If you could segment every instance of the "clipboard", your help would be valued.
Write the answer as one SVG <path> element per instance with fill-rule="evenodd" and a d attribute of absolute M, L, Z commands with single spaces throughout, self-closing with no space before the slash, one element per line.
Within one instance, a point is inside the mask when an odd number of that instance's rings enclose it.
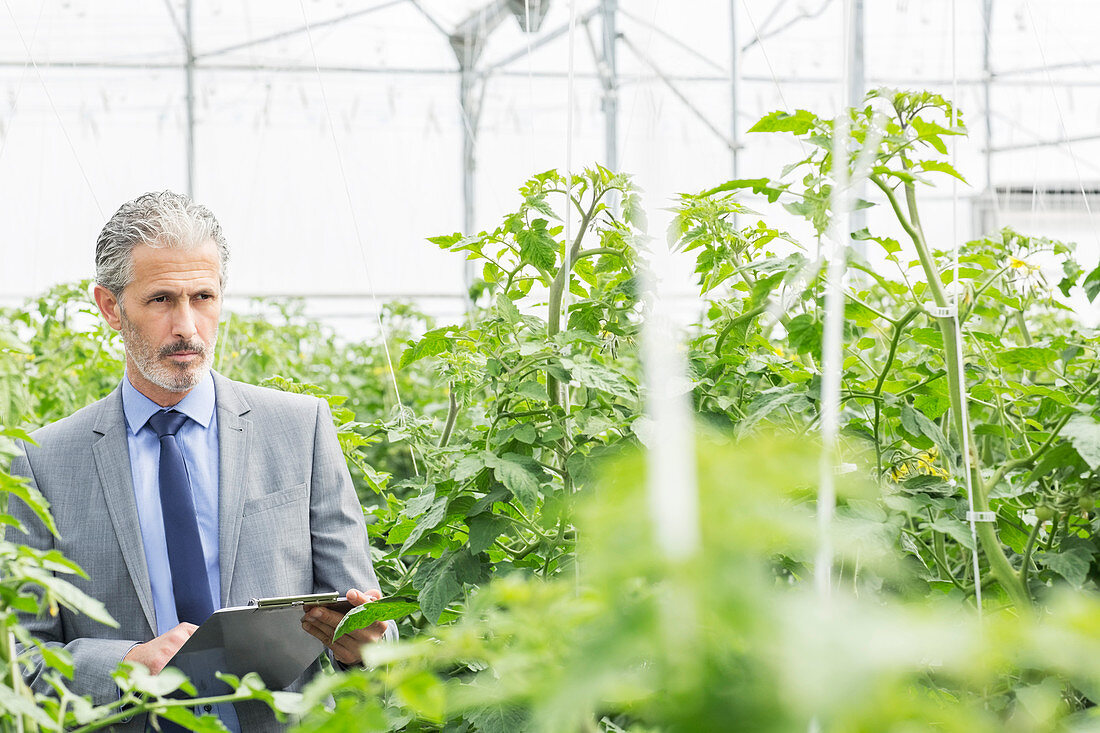
<path fill-rule="evenodd" d="M 231 688 L 216 677 L 217 671 L 240 676 L 250 672 L 257 672 L 269 689 L 280 690 L 292 684 L 324 650 L 323 644 L 301 628 L 301 621 L 307 606 L 325 605 L 339 611 L 352 606 L 336 592 L 298 596 L 252 599 L 247 606 L 220 608 L 198 628 L 167 664 L 183 671 L 194 685 L 200 697 L 231 693 Z"/>

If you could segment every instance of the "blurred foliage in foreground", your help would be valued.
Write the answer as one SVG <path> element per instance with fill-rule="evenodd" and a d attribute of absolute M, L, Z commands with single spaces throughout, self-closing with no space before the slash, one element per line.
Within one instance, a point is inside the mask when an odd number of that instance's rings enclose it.
<path fill-rule="evenodd" d="M 947 598 L 924 598 L 913 567 L 896 552 L 887 520 L 864 483 L 843 486 L 836 536 L 839 562 L 848 569 L 827 604 L 806 585 L 788 582 L 787 558 L 809 559 L 814 551 L 815 525 L 813 495 L 817 450 L 811 442 L 764 435 L 739 443 L 711 435 L 700 441 L 698 457 L 702 546 L 697 556 L 672 564 L 655 551 L 640 452 L 617 459 L 601 475 L 600 485 L 577 506 L 579 576 L 541 582 L 509 577 L 478 590 L 461 621 L 404 645 L 372 648 L 369 661 L 377 670 L 318 681 L 308 693 L 315 701 L 335 692 L 339 704 L 333 714 L 314 708 L 301 729 L 309 731 L 391 730 L 419 720 L 411 729 L 581 731 L 585 730 L 806 731 L 812 719 L 833 731 L 1016 731 L 1093 729 L 1092 709 L 1074 713 L 1073 690 L 1100 691 L 1100 600 L 1090 593 L 1057 592 L 1039 621 L 997 613 L 980 626 L 975 614 Z"/>

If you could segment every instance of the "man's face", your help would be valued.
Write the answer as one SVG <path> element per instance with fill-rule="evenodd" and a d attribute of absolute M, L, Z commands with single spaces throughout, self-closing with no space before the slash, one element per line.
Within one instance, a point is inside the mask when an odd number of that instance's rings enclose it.
<path fill-rule="evenodd" d="M 117 301 L 107 291 L 97 292 L 97 302 L 111 326 L 121 331 L 126 349 L 128 369 L 132 385 L 154 401 L 165 406 L 176 403 L 205 377 L 213 362 L 221 309 L 220 264 L 216 244 L 210 240 L 193 249 L 156 248 L 140 245 L 132 250 L 133 278 Z"/>

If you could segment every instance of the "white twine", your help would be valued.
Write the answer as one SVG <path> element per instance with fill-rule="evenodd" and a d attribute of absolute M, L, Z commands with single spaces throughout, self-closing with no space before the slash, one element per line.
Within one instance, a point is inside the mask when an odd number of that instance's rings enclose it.
<path fill-rule="evenodd" d="M 960 422 L 962 434 L 960 438 L 968 506 L 968 517 L 973 545 L 972 562 L 975 581 L 975 598 L 979 619 L 983 616 L 982 587 L 973 491 L 973 469 L 970 442 L 969 401 L 965 373 L 960 310 L 960 294 L 962 289 L 960 278 L 960 245 L 958 233 L 958 180 L 952 177 L 952 226 L 953 260 L 952 316 L 955 335 L 955 356 L 959 369 L 957 392 L 960 406 Z M 957 128 L 958 77 L 957 70 L 957 27 L 956 0 L 951 1 L 951 51 L 952 89 L 951 128 Z M 953 136 L 951 142 L 951 166 L 955 169 L 957 152 L 957 136 Z"/>
<path fill-rule="evenodd" d="M 572 166 L 575 89 L 574 62 L 574 55 L 576 28 L 576 0 L 570 0 L 569 7 L 568 60 L 567 105 L 567 123 L 565 161 L 566 201 L 564 229 L 564 256 L 563 260 L 564 276 L 564 285 L 560 307 L 562 330 L 566 329 L 568 325 L 572 255 L 572 226 L 573 214 L 572 191 Z M 567 385 L 561 385 L 563 397 L 568 395 Z M 565 399 L 567 411 L 568 400 Z"/>
<path fill-rule="evenodd" d="M 354 202 L 344 164 L 339 142 L 336 135 L 334 123 L 312 36 L 311 27 L 305 8 L 303 0 L 299 0 L 300 7 L 313 60 L 331 137 L 358 247 L 364 269 L 364 273 L 382 339 L 383 348 L 399 411 L 399 421 L 405 425 L 406 411 L 401 395 L 388 342 L 388 332 L 382 317 L 382 310 L 372 278 L 370 264 L 367 257 Z M 415 451 L 410 441 L 409 450 L 414 474 L 419 476 L 419 469 Z"/>

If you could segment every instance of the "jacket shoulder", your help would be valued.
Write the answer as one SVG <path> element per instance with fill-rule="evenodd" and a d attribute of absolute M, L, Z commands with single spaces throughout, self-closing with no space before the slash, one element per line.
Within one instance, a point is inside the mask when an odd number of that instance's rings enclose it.
<path fill-rule="evenodd" d="M 312 416 L 316 415 L 320 405 L 325 404 L 323 400 L 315 396 L 289 392 L 268 387 L 263 387 L 221 377 L 216 383 L 217 388 L 233 392 L 232 399 L 238 402 L 250 412 L 276 412 L 302 414 Z M 221 392 L 218 394 L 219 404 L 223 404 Z"/>
<path fill-rule="evenodd" d="M 91 404 L 81 408 L 72 414 L 66 417 L 33 431 L 30 435 L 38 447 L 44 448 L 73 436 L 85 436 L 99 426 L 105 415 L 116 408 L 121 416 L 121 402 L 117 389 L 107 396 Z"/>

